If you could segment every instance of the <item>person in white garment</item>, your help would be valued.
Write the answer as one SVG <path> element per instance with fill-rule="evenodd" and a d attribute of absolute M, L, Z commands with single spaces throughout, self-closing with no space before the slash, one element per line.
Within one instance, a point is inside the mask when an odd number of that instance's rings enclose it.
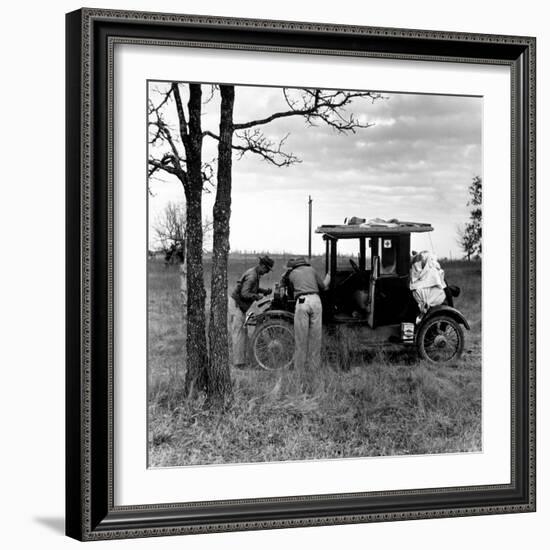
<path fill-rule="evenodd" d="M 435 255 L 427 251 L 422 251 L 414 256 L 411 263 L 410 276 L 410 288 L 419 306 L 420 312 L 424 313 L 431 307 L 442 304 L 446 298 L 445 290 L 446 285 L 443 271 Z"/>

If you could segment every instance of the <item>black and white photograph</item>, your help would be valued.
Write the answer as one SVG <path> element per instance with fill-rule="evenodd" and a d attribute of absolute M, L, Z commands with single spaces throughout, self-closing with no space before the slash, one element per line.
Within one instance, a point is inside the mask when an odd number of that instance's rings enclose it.
<path fill-rule="evenodd" d="M 2 397 L 2 547 L 7 549 L 72 550 L 89 541 L 113 550 L 221 550 L 322 550 L 369 548 L 388 550 L 511 550 L 544 548 L 550 522 L 550 478 L 544 470 L 550 451 L 550 407 L 545 396 L 550 347 L 544 345 L 550 298 L 547 284 L 550 188 L 550 165 L 544 152 L 549 141 L 550 36 L 546 4 L 535 0 L 498 4 L 468 0 L 446 6 L 439 1 L 333 2 L 186 0 L 129 0 L 47 3 L 7 3 L 3 12 L 3 174 L 2 365 L 5 378 Z"/>
<path fill-rule="evenodd" d="M 411 93 L 401 90 L 350 90 L 242 85 L 231 83 L 148 80 L 145 116 L 147 155 L 143 191 L 147 196 L 147 366 L 147 464 L 149 468 L 469 453 L 482 453 L 482 281 L 483 97 Z"/>

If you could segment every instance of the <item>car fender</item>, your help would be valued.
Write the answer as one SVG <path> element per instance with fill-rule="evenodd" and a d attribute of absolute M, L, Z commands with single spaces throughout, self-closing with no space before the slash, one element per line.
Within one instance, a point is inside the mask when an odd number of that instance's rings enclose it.
<path fill-rule="evenodd" d="M 252 316 L 246 318 L 245 324 L 249 325 L 254 324 L 260 324 L 268 319 L 272 319 L 277 318 L 284 319 L 293 324 L 294 318 L 294 314 L 290 312 L 283 310 L 267 310 L 255 314 Z"/>
<path fill-rule="evenodd" d="M 246 313 L 245 318 L 244 325 L 247 326 L 256 324 L 256 319 L 260 316 L 267 310 L 272 307 L 273 298 L 270 296 L 266 297 L 264 296 L 258 300 L 254 301 L 251 305 Z"/>
<path fill-rule="evenodd" d="M 422 317 L 421 324 L 434 317 L 444 315 L 448 316 L 452 318 L 460 324 L 462 324 L 467 330 L 471 330 L 469 324 L 463 314 L 458 310 L 452 307 L 445 305 L 439 305 L 433 307 L 429 309 L 427 313 Z"/>

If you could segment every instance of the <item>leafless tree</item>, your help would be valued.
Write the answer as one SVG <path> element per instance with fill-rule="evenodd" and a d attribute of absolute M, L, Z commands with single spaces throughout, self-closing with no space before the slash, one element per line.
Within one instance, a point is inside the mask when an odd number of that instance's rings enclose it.
<path fill-rule="evenodd" d="M 376 92 L 351 92 L 315 89 L 283 89 L 284 110 L 249 121 L 237 122 L 233 121 L 235 94 L 234 85 L 222 85 L 210 88 L 209 101 L 218 89 L 220 96 L 220 120 L 218 133 L 201 129 L 202 103 L 201 84 L 185 85 L 189 98 L 185 112 L 180 90 L 183 85 L 174 82 L 155 105 L 149 104 L 150 145 L 161 142 L 166 146 L 161 156 L 149 158 L 149 177 L 163 171 L 178 178 L 185 192 L 186 210 L 188 279 L 187 368 L 185 386 L 187 391 L 206 389 L 207 401 L 211 406 L 222 407 L 231 399 L 227 321 L 227 273 L 231 203 L 233 151 L 237 160 L 246 154 L 252 154 L 277 167 L 286 167 L 301 161 L 298 157 L 285 149 L 288 134 L 275 141 L 265 134 L 263 128 L 273 121 L 293 117 L 302 117 L 308 126 L 327 125 L 339 133 L 352 133 L 373 125 L 359 119 L 349 110 L 354 100 L 365 99 L 374 101 L 382 96 Z M 212 183 L 214 171 L 211 163 L 204 163 L 202 158 L 203 140 L 206 136 L 217 141 L 218 153 L 216 176 L 216 194 L 213 212 L 213 255 L 208 350 L 206 346 L 205 321 L 205 295 L 202 258 L 203 240 L 201 199 L 204 188 Z M 170 101 L 174 101 L 177 113 L 177 128 L 170 127 L 163 115 L 163 108 Z"/>
<path fill-rule="evenodd" d="M 200 84 L 188 84 L 187 113 L 185 112 L 179 83 L 173 82 L 156 105 L 149 103 L 149 144 L 153 146 L 161 142 L 167 146 L 160 158 L 152 155 L 148 159 L 150 177 L 161 171 L 174 176 L 180 181 L 184 191 L 186 203 L 186 231 L 187 295 L 187 334 L 185 391 L 188 395 L 205 389 L 208 369 L 208 358 L 206 340 L 205 301 L 206 295 L 204 284 L 203 267 L 202 194 L 212 175 L 211 165 L 203 163 L 202 154 L 203 134 L 201 124 L 202 98 L 202 89 Z M 175 102 L 177 113 L 177 125 L 174 130 L 163 117 L 163 107 L 170 99 Z"/>
<path fill-rule="evenodd" d="M 170 200 L 166 205 L 161 215 L 158 216 L 153 227 L 156 237 L 163 251 L 165 252 L 175 245 L 184 245 L 185 241 L 185 220 L 186 216 L 184 203 L 175 203 Z"/>
<path fill-rule="evenodd" d="M 327 125 L 339 133 L 353 133 L 372 124 L 360 121 L 354 114 L 347 111 L 354 99 L 368 99 L 372 101 L 381 97 L 379 93 L 331 91 L 316 89 L 282 90 L 287 109 L 250 121 L 234 122 L 233 117 L 235 91 L 232 85 L 220 85 L 221 104 L 219 134 L 207 131 L 203 134 L 218 141 L 218 155 L 216 197 L 213 213 L 214 232 L 209 331 L 209 344 L 210 372 L 207 378 L 208 401 L 216 406 L 222 406 L 230 399 L 231 389 L 229 362 L 227 316 L 227 271 L 229 247 L 229 234 L 231 206 L 232 170 L 232 151 L 237 151 L 237 160 L 245 154 L 254 154 L 278 167 L 288 166 L 301 161 L 298 157 L 284 149 L 288 134 L 277 141 L 268 138 L 263 131 L 264 126 L 275 120 L 292 117 L 302 117 L 308 126 Z"/>
<path fill-rule="evenodd" d="M 186 208 L 184 202 L 176 202 L 169 201 L 166 205 L 163 211 L 157 218 L 153 227 L 157 240 L 160 245 L 161 249 L 165 252 L 174 246 L 182 246 L 185 250 L 186 238 Z M 213 221 L 207 217 L 203 219 L 202 227 L 204 248 L 207 249 L 212 239 Z"/>

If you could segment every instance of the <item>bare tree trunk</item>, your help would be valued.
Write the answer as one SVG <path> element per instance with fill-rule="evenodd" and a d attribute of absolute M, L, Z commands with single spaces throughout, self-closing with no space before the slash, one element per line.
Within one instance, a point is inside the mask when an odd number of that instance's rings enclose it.
<path fill-rule="evenodd" d="M 202 141 L 201 116 L 201 87 L 197 84 L 189 84 L 190 93 L 188 105 L 189 115 L 188 138 L 185 143 L 188 183 L 186 194 L 187 203 L 186 216 L 187 245 L 186 249 L 187 267 L 187 345 L 185 389 L 187 394 L 192 396 L 207 387 L 208 360 L 206 336 L 205 307 L 206 295 L 204 285 L 203 261 L 202 198 Z"/>
<path fill-rule="evenodd" d="M 190 192 L 187 204 L 187 293 L 186 362 L 187 367 L 185 381 L 185 390 L 187 395 L 193 396 L 206 388 L 207 367 L 208 363 L 205 326 L 205 304 L 206 294 L 204 286 L 202 255 L 203 240 L 202 235 L 200 190 L 194 196 Z"/>
<path fill-rule="evenodd" d="M 211 304 L 209 326 L 209 345 L 210 359 L 207 386 L 208 401 L 211 406 L 222 407 L 230 399 L 232 391 L 229 364 L 228 331 L 227 317 L 228 313 L 227 278 L 231 205 L 233 116 L 234 96 L 234 87 L 221 85 L 220 90 L 221 96 L 220 137 L 218 145 L 218 164 L 216 197 L 213 212 L 213 254 L 211 288 Z"/>
<path fill-rule="evenodd" d="M 187 297 L 188 295 L 187 268 L 186 249 L 187 251 L 186 239 L 182 240 L 183 246 L 183 257 L 179 266 L 180 278 L 180 300 L 182 323 L 182 334 L 187 335 L 187 304 L 188 302 Z M 183 357 L 187 357 L 187 341 L 185 337 L 183 340 Z"/>

